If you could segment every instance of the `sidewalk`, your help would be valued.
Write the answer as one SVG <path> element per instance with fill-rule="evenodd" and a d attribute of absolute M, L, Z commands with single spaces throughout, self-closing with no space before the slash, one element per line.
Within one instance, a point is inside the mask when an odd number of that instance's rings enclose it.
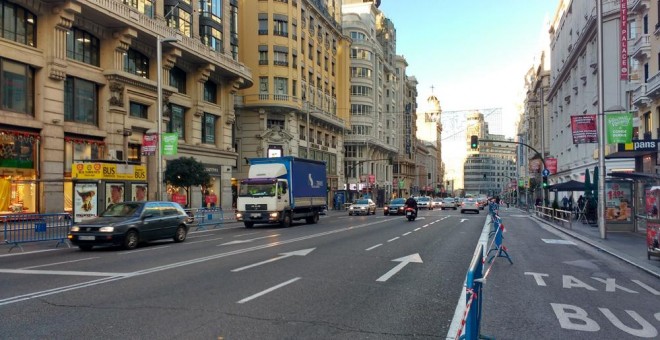
<path fill-rule="evenodd" d="M 582 241 L 600 250 L 618 258 L 655 276 L 660 278 L 660 257 L 653 257 L 649 260 L 647 256 L 646 235 L 646 231 L 638 232 L 608 232 L 605 239 L 601 239 L 599 229 L 597 226 L 586 224 L 580 222 L 572 224 L 572 228 L 567 227 L 563 227 L 550 221 L 540 218 L 531 213 L 515 208 L 508 210 L 503 210 L 503 216 L 510 212 L 529 214 L 531 218 L 539 223 L 552 227 L 572 237 Z"/>

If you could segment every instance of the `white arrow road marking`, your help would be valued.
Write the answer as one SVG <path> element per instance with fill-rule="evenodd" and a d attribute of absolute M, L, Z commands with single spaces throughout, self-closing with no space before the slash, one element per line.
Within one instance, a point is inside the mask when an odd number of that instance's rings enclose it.
<path fill-rule="evenodd" d="M 237 302 L 237 303 L 241 304 L 249 301 L 266 294 L 280 288 L 292 283 L 300 279 L 300 277 L 295 278 L 277 285 L 267 289 L 263 291 L 253 295 L 245 298 Z"/>
<path fill-rule="evenodd" d="M 398 272 L 409 263 L 413 262 L 416 263 L 424 263 L 418 253 L 410 255 L 392 260 L 392 261 L 396 262 L 400 262 L 400 263 L 375 281 L 380 282 L 384 282 L 388 280 L 392 276 Z"/>
<path fill-rule="evenodd" d="M 232 272 L 236 272 L 240 271 L 254 267 L 272 262 L 286 258 L 292 256 L 305 256 L 312 252 L 316 248 L 308 248 L 310 249 L 305 249 L 297 251 L 282 253 L 278 254 L 282 256 L 280 256 L 267 260 L 242 267 L 231 270 Z"/>
<path fill-rule="evenodd" d="M 252 242 L 256 240 L 273 237 L 280 236 L 279 234 L 273 234 L 275 235 L 270 235 L 262 237 L 254 238 L 255 239 L 241 240 L 231 241 L 226 243 L 220 244 L 220 246 L 225 245 L 229 245 L 247 243 Z"/>
<path fill-rule="evenodd" d="M 464 223 L 462 222 L 469 220 L 467 219 L 462 218 L 460 222 L 460 223 Z"/>

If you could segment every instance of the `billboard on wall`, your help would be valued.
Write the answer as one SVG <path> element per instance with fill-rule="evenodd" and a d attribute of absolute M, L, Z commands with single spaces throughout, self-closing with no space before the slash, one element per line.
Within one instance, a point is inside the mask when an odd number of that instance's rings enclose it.
<path fill-rule="evenodd" d="M 571 116 L 571 125 L 573 140 L 573 144 L 596 143 L 598 142 L 596 114 L 590 114 L 588 115 L 577 115 Z"/>

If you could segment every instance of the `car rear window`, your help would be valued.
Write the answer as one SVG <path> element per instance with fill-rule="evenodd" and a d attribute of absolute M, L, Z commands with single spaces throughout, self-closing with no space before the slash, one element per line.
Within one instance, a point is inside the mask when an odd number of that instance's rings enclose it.
<path fill-rule="evenodd" d="M 357 199 L 356 204 L 368 204 L 368 200 L 358 200 Z"/>

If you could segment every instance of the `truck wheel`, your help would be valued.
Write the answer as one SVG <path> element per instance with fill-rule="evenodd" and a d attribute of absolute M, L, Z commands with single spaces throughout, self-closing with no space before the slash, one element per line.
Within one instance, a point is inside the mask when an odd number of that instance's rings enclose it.
<path fill-rule="evenodd" d="M 285 212 L 283 216 L 283 218 L 281 222 L 280 221 L 280 226 L 284 228 L 287 228 L 291 226 L 291 217 L 289 213 L 287 212 Z"/>
<path fill-rule="evenodd" d="M 319 219 L 319 215 L 318 212 L 314 212 L 313 216 L 309 217 L 306 218 L 307 225 L 308 224 L 314 224 L 318 223 Z"/>
<path fill-rule="evenodd" d="M 252 222 L 244 222 L 244 226 L 247 228 L 252 228 L 254 225 L 254 223 Z"/>

